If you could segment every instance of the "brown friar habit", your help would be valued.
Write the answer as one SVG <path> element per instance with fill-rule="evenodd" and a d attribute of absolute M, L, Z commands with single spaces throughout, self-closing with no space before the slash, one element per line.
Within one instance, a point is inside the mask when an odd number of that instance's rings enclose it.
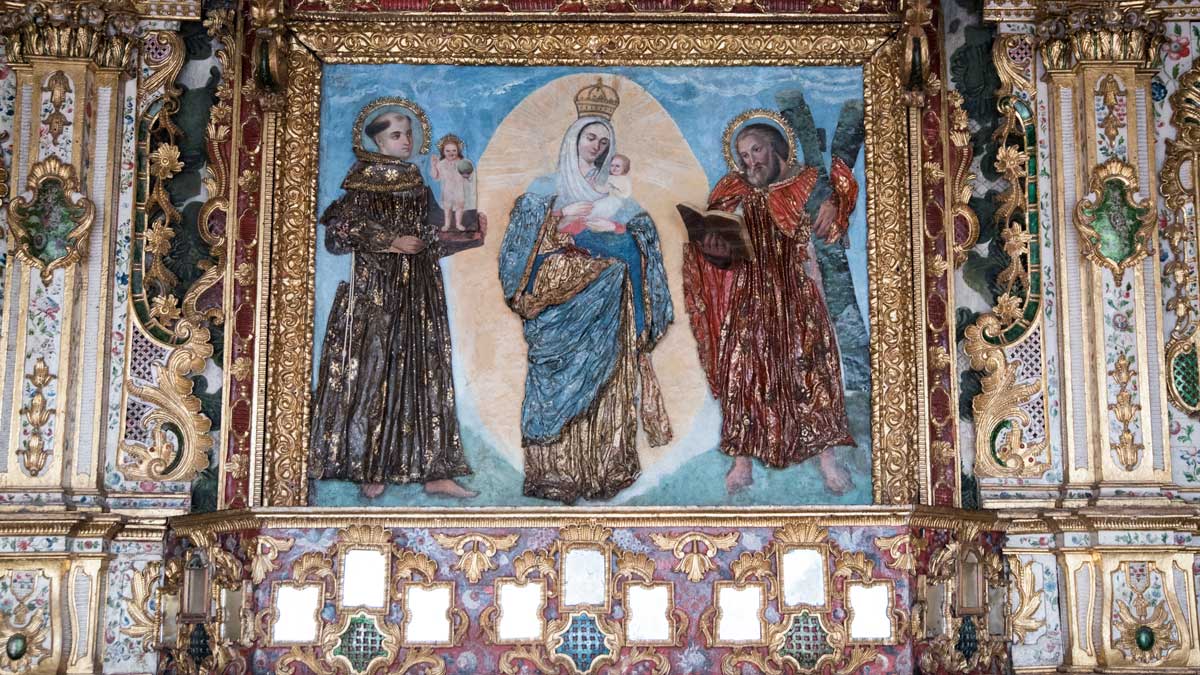
<path fill-rule="evenodd" d="M 341 185 L 346 193 L 326 209 L 321 220 L 326 229 L 325 245 L 331 253 L 353 255 L 352 281 L 340 283 L 330 313 L 322 350 L 312 418 L 310 478 L 347 480 L 370 483 L 422 483 L 470 474 L 462 450 L 456 413 L 451 361 L 451 343 L 437 237 L 427 215 L 432 199 L 417 167 L 406 162 L 357 162 Z M 406 255 L 386 251 L 394 239 L 404 234 L 421 238 L 427 246 L 418 254 Z"/>

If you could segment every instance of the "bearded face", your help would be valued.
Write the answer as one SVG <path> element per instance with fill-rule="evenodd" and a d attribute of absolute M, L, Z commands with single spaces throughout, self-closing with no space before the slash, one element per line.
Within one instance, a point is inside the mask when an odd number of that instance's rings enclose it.
<path fill-rule="evenodd" d="M 757 133 L 744 133 L 738 139 L 736 145 L 738 156 L 748 181 L 756 187 L 763 188 L 768 186 L 779 178 L 782 170 L 783 160 L 774 150 L 769 140 Z"/>

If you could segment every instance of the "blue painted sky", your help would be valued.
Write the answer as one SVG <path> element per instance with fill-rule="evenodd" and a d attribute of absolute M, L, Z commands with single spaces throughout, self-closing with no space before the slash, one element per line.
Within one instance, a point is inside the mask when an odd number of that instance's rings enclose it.
<path fill-rule="evenodd" d="M 351 139 L 353 122 L 364 105 L 384 95 L 407 98 L 422 106 L 430 120 L 433 141 L 450 132 L 465 139 L 468 158 L 477 163 L 492 134 L 511 110 L 526 96 L 553 80 L 566 75 L 591 72 L 628 77 L 652 94 L 674 119 L 705 172 L 711 187 L 727 172 L 721 140 L 727 121 L 750 108 L 778 109 L 776 94 L 800 88 L 811 108 L 816 126 L 826 129 L 826 138 L 831 141 L 842 104 L 863 96 L 861 67 L 619 67 L 607 68 L 413 65 L 401 64 L 373 65 L 344 64 L 328 66 L 323 71 L 321 115 L 318 214 L 341 194 L 340 184 L 354 160 Z M 323 247 L 323 231 L 319 231 L 317 257 L 318 285 L 314 320 L 317 359 L 337 281 L 348 278 L 350 256 L 330 256 Z M 859 200 L 851 222 L 849 255 L 860 306 L 865 313 L 867 306 L 865 199 L 862 153 L 854 169 L 860 185 Z M 429 155 L 416 159 L 436 192 L 437 182 L 429 179 Z M 547 133 L 560 134 L 559 124 Z M 828 155 L 820 160 L 828 166 Z"/>

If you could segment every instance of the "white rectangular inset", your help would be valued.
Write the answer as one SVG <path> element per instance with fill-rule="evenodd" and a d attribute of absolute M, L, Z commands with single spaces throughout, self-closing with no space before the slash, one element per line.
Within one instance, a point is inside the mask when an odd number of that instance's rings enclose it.
<path fill-rule="evenodd" d="M 847 602 L 851 615 L 849 634 L 851 641 L 892 642 L 891 597 L 892 593 L 890 585 L 885 583 L 866 584 L 855 583 L 847 585 Z"/>
<path fill-rule="evenodd" d="M 594 606 L 606 606 L 608 597 L 607 576 L 609 561 L 606 552 L 598 548 L 576 546 L 567 550 L 563 558 L 562 605 L 567 607 Z"/>
<path fill-rule="evenodd" d="M 533 580 L 523 584 L 511 579 L 496 581 L 496 606 L 500 609 L 497 621 L 497 642 L 504 644 L 540 642 L 544 639 L 545 625 L 543 615 L 546 590 L 544 580 Z"/>
<path fill-rule="evenodd" d="M 388 557 L 382 550 L 353 548 L 345 551 L 343 568 L 341 602 L 342 607 L 362 607 L 372 609 L 382 609 L 386 606 L 387 590 L 387 571 Z"/>
<path fill-rule="evenodd" d="M 1003 637 L 1008 636 L 1007 623 L 1007 589 L 1003 586 L 988 586 L 988 601 L 987 606 L 989 635 Z"/>
<path fill-rule="evenodd" d="M 294 585 L 288 584 L 280 584 L 276 586 L 275 604 L 275 621 L 272 627 L 272 643 L 277 644 L 292 643 L 307 644 L 316 643 L 318 635 L 318 614 L 321 608 L 323 586 L 319 584 Z"/>
<path fill-rule="evenodd" d="M 221 588 L 222 621 L 221 628 L 221 638 L 236 642 L 240 641 L 242 637 L 242 614 L 245 598 L 245 589 L 241 586 L 234 589 Z"/>
<path fill-rule="evenodd" d="M 783 603 L 785 608 L 794 608 L 805 606 L 823 609 L 827 604 L 826 597 L 825 570 L 826 558 L 823 550 L 814 548 L 791 548 L 783 553 L 780 558 L 780 579 L 783 592 Z"/>
<path fill-rule="evenodd" d="M 162 646 L 174 648 L 178 645 L 178 621 L 181 610 L 181 599 L 177 593 L 161 595 L 161 610 L 162 621 L 160 627 L 160 638 Z"/>
<path fill-rule="evenodd" d="M 757 644 L 762 642 L 764 637 L 763 614 L 765 607 L 765 587 L 761 584 L 747 584 L 741 588 L 729 583 L 718 582 L 715 596 L 718 615 L 715 635 L 717 644 Z"/>
<path fill-rule="evenodd" d="M 452 626 L 450 612 L 453 601 L 453 587 L 452 583 L 426 584 L 411 584 L 404 584 L 404 609 L 405 613 L 403 646 L 428 645 L 452 645 Z"/>
<path fill-rule="evenodd" d="M 946 634 L 946 582 L 937 582 L 929 585 L 926 591 L 925 624 L 925 639 L 932 639 Z"/>
<path fill-rule="evenodd" d="M 671 645 L 673 628 L 670 613 L 673 608 L 671 585 L 667 583 L 649 584 L 640 584 L 630 583 L 626 588 L 626 641 L 630 644 Z"/>

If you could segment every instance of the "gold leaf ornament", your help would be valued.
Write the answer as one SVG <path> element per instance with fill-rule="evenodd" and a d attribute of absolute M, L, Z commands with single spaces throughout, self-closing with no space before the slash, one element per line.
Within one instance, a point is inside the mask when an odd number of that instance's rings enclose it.
<path fill-rule="evenodd" d="M 662 550 L 671 552 L 679 561 L 672 569 L 676 572 L 685 574 L 690 581 L 699 582 L 716 567 L 713 561 L 719 551 L 727 551 L 733 549 L 740 537 L 740 533 L 735 531 L 719 535 L 710 535 L 695 531 L 675 536 L 658 533 L 650 533 L 651 541 Z"/>
<path fill-rule="evenodd" d="M 201 402 L 193 393 L 194 384 L 189 376 L 204 370 L 206 361 L 213 353 L 209 330 L 203 326 L 192 326 L 185 320 L 181 320 L 182 328 L 189 340 L 170 353 L 165 366 L 153 365 L 155 384 L 145 385 L 129 382 L 129 394 L 153 406 L 142 422 L 151 429 L 152 443 L 148 446 L 124 440 L 118 449 L 118 470 L 131 480 L 188 481 L 209 465 L 209 451 L 212 447 L 211 422 L 201 410 Z"/>
<path fill-rule="evenodd" d="M 150 171 L 154 177 L 165 180 L 172 177 L 185 167 L 180 160 L 180 151 L 178 147 L 172 144 L 161 144 L 150 156 Z"/>
<path fill-rule="evenodd" d="M 1014 563 L 1011 567 L 1014 583 L 1018 596 L 1018 600 L 1010 618 L 1010 632 L 1012 641 L 1017 644 L 1026 644 L 1027 638 L 1045 626 L 1045 618 L 1036 618 L 1041 606 L 1042 597 L 1037 587 L 1037 580 L 1033 561 L 1023 564 L 1019 560 L 1013 559 Z"/>
<path fill-rule="evenodd" d="M 512 534 L 496 537 L 475 533 L 469 533 L 457 536 L 451 536 L 440 533 L 434 533 L 434 538 L 441 546 L 452 550 L 461 557 L 451 568 L 463 573 L 471 584 L 480 582 L 484 573 L 496 569 L 497 565 L 492 559 L 498 552 L 507 551 L 515 546 L 519 538 L 519 534 Z"/>

